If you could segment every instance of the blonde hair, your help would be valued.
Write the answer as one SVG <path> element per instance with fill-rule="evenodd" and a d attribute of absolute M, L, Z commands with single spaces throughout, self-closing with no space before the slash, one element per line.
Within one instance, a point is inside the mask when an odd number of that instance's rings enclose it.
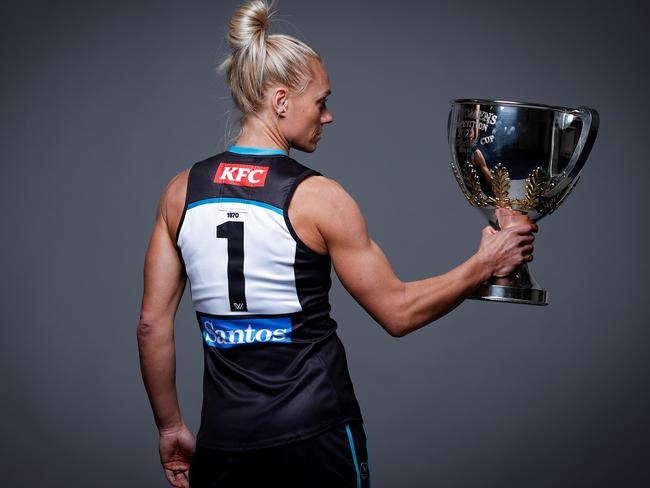
<path fill-rule="evenodd" d="M 232 52 L 219 67 L 219 71 L 224 74 L 230 86 L 231 94 L 235 104 L 241 112 L 243 120 L 250 113 L 260 109 L 266 87 L 275 84 L 281 84 L 294 91 L 298 92 L 303 89 L 310 76 L 309 58 L 320 60 L 320 56 L 311 48 L 301 41 L 288 35 L 276 34 L 268 35 L 267 30 L 270 18 L 273 14 L 269 5 L 265 0 L 253 0 L 239 7 L 231 18 L 228 39 Z"/>

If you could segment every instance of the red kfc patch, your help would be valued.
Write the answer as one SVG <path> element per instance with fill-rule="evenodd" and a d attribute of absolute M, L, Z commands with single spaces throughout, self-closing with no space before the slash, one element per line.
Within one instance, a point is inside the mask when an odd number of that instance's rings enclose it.
<path fill-rule="evenodd" d="M 231 163 L 221 162 L 218 168 L 214 179 L 214 183 L 228 184 L 233 185 L 240 186 L 259 187 L 264 186 L 269 167 L 235 163 Z"/>

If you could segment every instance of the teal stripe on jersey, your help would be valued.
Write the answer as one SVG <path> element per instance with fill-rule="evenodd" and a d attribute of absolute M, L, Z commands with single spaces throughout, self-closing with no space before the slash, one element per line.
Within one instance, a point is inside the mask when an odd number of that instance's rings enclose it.
<path fill-rule="evenodd" d="M 254 155 L 261 155 L 259 156 L 268 155 L 283 155 L 288 156 L 288 153 L 284 151 L 279 149 L 250 147 L 242 146 L 231 146 L 227 151 L 235 154 Z"/>
<path fill-rule="evenodd" d="M 361 482 L 359 468 L 357 463 L 357 459 L 352 436 L 348 423 L 345 427 L 346 429 L 348 438 L 351 450 L 357 478 L 357 488 L 361 488 Z"/>
<path fill-rule="evenodd" d="M 279 214 L 283 216 L 283 210 L 275 206 L 266 203 L 253 200 L 237 198 L 210 198 L 206 199 L 191 203 L 187 207 L 188 210 L 197 206 L 206 204 L 217 203 L 241 203 L 258 206 L 270 210 Z"/>

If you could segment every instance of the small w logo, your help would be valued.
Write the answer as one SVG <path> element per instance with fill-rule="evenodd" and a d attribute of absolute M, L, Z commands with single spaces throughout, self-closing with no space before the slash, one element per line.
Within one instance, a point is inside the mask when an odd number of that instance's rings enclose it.
<path fill-rule="evenodd" d="M 242 310 L 244 307 L 244 303 L 240 302 L 233 302 L 232 304 L 236 310 Z"/>
<path fill-rule="evenodd" d="M 360 465 L 360 477 L 362 480 L 366 480 L 368 478 L 369 474 L 368 465 L 366 462 L 362 462 Z"/>

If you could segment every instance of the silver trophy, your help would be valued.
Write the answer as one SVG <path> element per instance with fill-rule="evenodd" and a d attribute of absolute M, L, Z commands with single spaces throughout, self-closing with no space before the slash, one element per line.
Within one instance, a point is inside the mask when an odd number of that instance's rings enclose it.
<path fill-rule="evenodd" d="M 595 140 L 599 123 L 598 113 L 593 109 L 582 107 L 575 109 L 527 103 L 471 99 L 452 100 L 448 123 L 448 133 L 452 156 L 451 166 L 455 177 L 466 199 L 486 216 L 490 224 L 497 230 L 507 227 L 513 215 L 526 214 L 532 221 L 536 221 L 556 210 L 574 188 Z M 527 265 L 523 264 L 509 276 L 491 279 L 480 286 L 470 298 L 539 305 L 548 305 L 547 293 L 532 276 Z"/>

